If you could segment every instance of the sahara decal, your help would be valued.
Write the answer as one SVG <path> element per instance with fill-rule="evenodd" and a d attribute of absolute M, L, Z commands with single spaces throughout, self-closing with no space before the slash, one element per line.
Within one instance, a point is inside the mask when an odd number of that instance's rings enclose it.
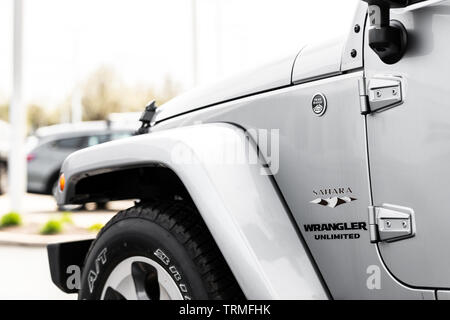
<path fill-rule="evenodd" d="M 367 222 L 341 222 L 337 223 L 310 224 L 304 224 L 304 232 L 317 232 L 317 234 L 314 234 L 314 240 L 337 240 L 356 239 L 360 239 L 360 232 L 354 232 L 347 233 L 333 232 L 336 231 L 352 231 L 363 230 L 367 231 Z"/>
<path fill-rule="evenodd" d="M 349 195 L 353 193 L 350 187 L 345 188 L 339 187 L 341 188 L 331 188 L 325 189 L 313 190 L 313 195 L 317 196 L 319 197 L 309 202 L 311 203 L 332 208 L 334 208 L 341 205 L 350 203 L 357 200 L 357 199 Z"/>

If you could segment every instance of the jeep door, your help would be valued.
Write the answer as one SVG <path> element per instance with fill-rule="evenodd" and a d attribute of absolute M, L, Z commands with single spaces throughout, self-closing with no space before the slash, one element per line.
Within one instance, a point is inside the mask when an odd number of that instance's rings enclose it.
<path fill-rule="evenodd" d="M 396 213 L 408 214 L 411 218 L 411 232 L 415 233 L 413 237 L 391 242 L 382 241 L 378 243 L 378 248 L 385 265 L 395 278 L 404 284 L 414 287 L 450 288 L 450 203 L 449 199 L 450 187 L 450 103 L 449 99 L 450 51 L 450 0 L 414 9 L 392 10 L 391 18 L 400 21 L 407 29 L 409 41 L 406 55 L 395 65 L 385 65 L 369 47 L 366 32 L 365 49 L 365 74 L 369 97 L 383 101 L 386 95 L 396 95 L 401 101 L 398 106 L 378 111 L 367 116 L 370 171 L 374 206 L 385 209 L 390 207 L 386 219 L 378 220 L 378 229 L 385 235 L 389 232 L 389 228 L 410 230 L 409 221 L 395 218 Z M 389 87 L 393 79 L 400 85 Z"/>

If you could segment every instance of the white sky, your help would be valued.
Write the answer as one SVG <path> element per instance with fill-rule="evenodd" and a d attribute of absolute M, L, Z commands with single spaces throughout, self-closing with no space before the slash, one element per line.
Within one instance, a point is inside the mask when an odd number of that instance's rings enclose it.
<path fill-rule="evenodd" d="M 191 0 L 25 0 L 24 25 L 24 93 L 26 102 L 36 102 L 52 106 L 57 104 L 69 94 L 78 82 L 103 65 L 112 66 L 128 84 L 160 85 L 167 74 L 186 89 L 192 87 L 192 53 Z M 346 33 L 351 23 L 355 6 L 359 0 L 197 0 L 197 10 L 199 73 L 199 82 L 204 83 L 297 51 L 303 43 Z M 0 100 L 6 100 L 11 94 L 12 34 L 12 5 L 14 0 L 0 0 Z"/>

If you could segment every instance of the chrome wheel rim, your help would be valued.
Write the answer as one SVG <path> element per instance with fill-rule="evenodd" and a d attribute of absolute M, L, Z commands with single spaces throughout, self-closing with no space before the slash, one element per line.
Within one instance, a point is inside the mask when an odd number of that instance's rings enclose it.
<path fill-rule="evenodd" d="M 176 283 L 169 273 L 160 265 L 154 261 L 146 257 L 137 256 L 128 258 L 119 263 L 113 270 L 109 276 L 102 291 L 101 300 L 182 300 L 183 297 Z"/>

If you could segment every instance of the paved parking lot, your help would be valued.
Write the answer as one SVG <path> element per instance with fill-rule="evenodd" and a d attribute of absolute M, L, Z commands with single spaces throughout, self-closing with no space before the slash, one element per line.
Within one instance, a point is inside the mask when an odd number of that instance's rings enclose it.
<path fill-rule="evenodd" d="M 48 264 L 46 249 L 43 247 L 28 247 L 6 246 L 0 246 L 0 299 L 41 299 L 45 300 L 52 299 L 77 299 L 76 295 L 68 295 L 59 290 L 51 281 Z"/>
<path fill-rule="evenodd" d="M 0 246 L 0 299 L 77 299 L 76 295 L 69 295 L 62 292 L 52 283 L 49 270 L 47 251 L 41 239 L 58 236 L 26 235 L 20 232 L 11 232 L 7 230 L 1 230 L 0 233 L 3 237 Z M 21 213 L 24 224 L 42 224 L 51 219 L 61 215 L 56 210 L 56 205 L 53 198 L 49 196 L 26 194 L 24 200 L 24 205 Z M 118 211 L 134 204 L 129 201 L 121 201 L 108 204 L 109 210 L 95 211 L 75 211 L 70 216 L 76 225 L 85 228 L 94 223 L 105 223 Z M 0 198 L 0 216 L 9 211 L 9 198 L 3 194 Z M 59 236 L 68 241 L 80 235 L 74 234 Z M 25 246 L 13 244 L 20 243 L 24 244 L 29 242 L 33 244 Z M 10 245 L 2 245 L 7 242 Z"/>

